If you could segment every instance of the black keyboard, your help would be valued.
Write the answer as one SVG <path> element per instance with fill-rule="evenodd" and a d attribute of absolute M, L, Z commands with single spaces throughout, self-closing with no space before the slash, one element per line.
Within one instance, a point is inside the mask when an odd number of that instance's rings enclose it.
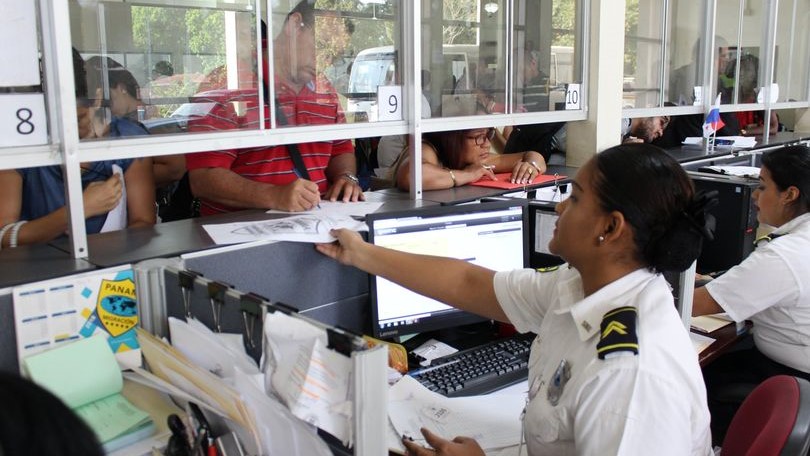
<path fill-rule="evenodd" d="M 415 370 L 408 373 L 428 389 L 450 397 L 470 396 L 489 393 L 520 382 L 527 378 L 529 353 L 534 334 L 526 333 L 498 340 L 434 360 L 430 367 Z"/>

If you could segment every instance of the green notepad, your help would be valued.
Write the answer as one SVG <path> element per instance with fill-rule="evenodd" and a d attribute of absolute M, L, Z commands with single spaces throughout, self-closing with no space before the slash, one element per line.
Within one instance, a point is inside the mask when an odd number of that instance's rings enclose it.
<path fill-rule="evenodd" d="M 59 397 L 81 417 L 94 431 L 101 442 L 105 443 L 123 436 L 140 431 L 151 424 L 150 416 L 130 403 L 122 394 L 123 379 L 118 365 L 105 337 L 95 336 L 74 342 L 64 346 L 28 357 L 23 361 L 23 365 L 30 378 Z"/>

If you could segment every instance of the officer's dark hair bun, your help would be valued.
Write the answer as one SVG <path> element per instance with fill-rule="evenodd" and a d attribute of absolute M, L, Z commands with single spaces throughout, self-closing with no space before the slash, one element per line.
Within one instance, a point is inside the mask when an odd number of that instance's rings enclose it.
<path fill-rule="evenodd" d="M 716 194 L 696 194 L 691 180 L 679 164 L 660 148 L 646 144 L 624 144 L 606 150 L 594 157 L 595 171 L 594 188 L 604 210 L 608 212 L 619 211 L 633 228 L 638 259 L 653 271 L 682 271 L 688 268 L 700 253 L 703 239 L 712 239 L 713 220 L 707 211 L 716 203 Z"/>

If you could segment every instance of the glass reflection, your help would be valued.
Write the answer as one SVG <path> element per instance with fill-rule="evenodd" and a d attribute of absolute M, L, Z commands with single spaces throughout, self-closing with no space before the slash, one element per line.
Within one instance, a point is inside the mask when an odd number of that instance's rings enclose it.
<path fill-rule="evenodd" d="M 783 0 L 778 3 L 778 11 L 776 35 L 774 83 L 777 83 L 778 93 L 777 100 L 781 102 L 804 101 L 808 100 L 808 76 L 810 76 L 810 63 L 806 57 L 810 51 L 810 28 L 806 27 L 806 20 L 802 21 L 802 12 L 810 11 L 810 0 Z"/>
<path fill-rule="evenodd" d="M 314 93 L 338 93 L 339 109 L 332 117 L 358 122 L 377 121 L 377 86 L 402 84 L 397 65 L 398 1 L 325 0 L 309 1 L 315 12 L 310 22 L 294 37 L 282 31 L 287 14 L 299 2 L 289 1 L 261 2 L 262 16 L 271 5 L 271 28 L 262 21 L 261 31 L 256 29 L 256 6 L 253 1 L 244 0 L 193 7 L 187 2 L 165 2 L 160 5 L 142 5 L 114 2 L 82 2 L 71 0 L 69 4 L 72 18 L 72 41 L 84 58 L 110 59 L 133 75 L 139 87 L 137 118 L 151 134 L 215 131 L 227 129 L 258 129 L 258 62 L 257 37 L 262 36 L 265 79 L 270 80 L 267 62 L 273 62 L 280 84 L 295 89 L 311 83 Z M 314 118 L 291 117 L 281 126 L 317 123 Z M 276 56 L 267 55 L 269 44 L 279 38 Z M 383 48 L 376 61 L 371 56 L 376 48 Z M 310 78 L 301 85 L 295 81 L 303 77 Z M 105 86 L 102 93 L 109 95 L 110 86 Z M 268 29 L 273 30 L 273 36 L 268 38 Z M 215 116 L 222 122 L 211 122 Z M 110 102 L 102 97 L 102 105 Z"/>

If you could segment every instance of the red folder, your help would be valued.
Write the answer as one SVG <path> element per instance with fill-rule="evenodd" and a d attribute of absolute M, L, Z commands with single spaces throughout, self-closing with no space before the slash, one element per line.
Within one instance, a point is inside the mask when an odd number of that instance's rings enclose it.
<path fill-rule="evenodd" d="M 521 189 L 530 186 L 536 186 L 536 185 L 566 178 L 568 176 L 560 175 L 541 175 L 537 176 L 530 182 L 526 184 L 514 183 L 510 182 L 511 172 L 499 173 L 495 175 L 496 180 L 492 180 L 485 178 L 479 180 L 468 185 L 504 189 Z"/>

